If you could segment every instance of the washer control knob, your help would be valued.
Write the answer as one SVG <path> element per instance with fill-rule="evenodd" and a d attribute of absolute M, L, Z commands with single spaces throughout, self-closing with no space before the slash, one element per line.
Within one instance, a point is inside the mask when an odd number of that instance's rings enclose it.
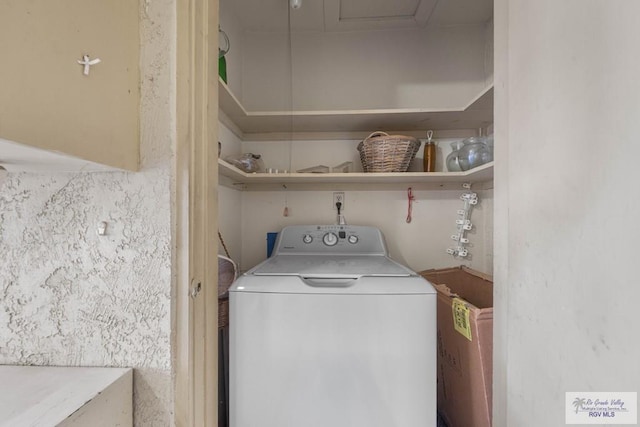
<path fill-rule="evenodd" d="M 333 246 L 337 244 L 338 243 L 338 239 L 337 235 L 331 232 L 327 233 L 323 236 L 323 243 L 328 246 Z"/>
<path fill-rule="evenodd" d="M 356 244 L 358 241 L 359 240 L 357 236 L 355 235 L 350 235 L 348 238 L 348 242 L 352 244 Z"/>
<path fill-rule="evenodd" d="M 303 237 L 303 241 L 305 244 L 309 244 L 312 243 L 313 239 L 313 237 L 309 234 L 305 234 Z"/>

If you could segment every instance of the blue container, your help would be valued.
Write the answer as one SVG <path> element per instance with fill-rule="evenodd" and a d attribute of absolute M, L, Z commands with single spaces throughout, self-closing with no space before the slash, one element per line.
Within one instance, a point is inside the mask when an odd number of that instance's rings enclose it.
<path fill-rule="evenodd" d="M 276 241 L 278 234 L 277 232 L 268 232 L 267 235 L 267 257 L 271 257 Z"/>

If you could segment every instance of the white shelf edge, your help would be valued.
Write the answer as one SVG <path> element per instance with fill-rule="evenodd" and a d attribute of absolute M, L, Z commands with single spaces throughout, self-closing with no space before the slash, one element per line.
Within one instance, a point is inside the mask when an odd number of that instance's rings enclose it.
<path fill-rule="evenodd" d="M 227 105 L 235 107 L 231 110 L 231 114 L 233 114 L 233 110 L 238 110 L 236 113 L 237 115 L 239 110 L 242 115 L 246 116 L 249 114 L 240 101 L 231 90 L 227 84 L 218 76 L 218 81 L 219 99 L 225 100 Z M 228 98 L 228 100 L 221 98 L 221 95 Z"/>
<path fill-rule="evenodd" d="M 344 110 L 311 110 L 281 111 L 259 111 L 247 112 L 247 117 L 277 117 L 281 116 L 292 117 L 321 116 L 330 116 L 339 115 L 344 116 L 367 115 L 409 114 L 416 113 L 436 113 L 459 112 L 464 112 L 465 109 L 454 108 L 436 109 L 410 108 L 396 109 L 376 109 Z"/>
<path fill-rule="evenodd" d="M 444 189 L 458 188 L 459 184 L 466 182 L 475 183 L 484 183 L 493 179 L 493 162 L 481 166 L 472 170 L 463 172 L 434 172 L 430 173 L 420 172 L 388 173 L 280 173 L 276 174 L 258 173 L 246 173 L 221 159 L 218 159 L 219 174 L 226 178 L 221 184 L 240 190 L 269 190 L 286 188 L 291 189 L 321 189 L 331 187 L 371 189 L 371 184 L 376 184 L 374 189 L 378 190 L 385 186 L 391 188 L 411 186 L 423 186 L 427 188 Z"/>

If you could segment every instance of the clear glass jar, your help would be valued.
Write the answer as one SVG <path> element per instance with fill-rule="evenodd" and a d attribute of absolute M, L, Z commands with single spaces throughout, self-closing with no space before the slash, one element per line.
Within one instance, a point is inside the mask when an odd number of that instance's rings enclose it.
<path fill-rule="evenodd" d="M 486 143 L 486 138 L 482 137 L 472 137 L 464 140 L 463 143 L 463 147 L 458 150 L 458 161 L 462 171 L 466 171 L 472 169 L 490 161 L 489 158 L 492 158 L 492 153 Z"/>
<path fill-rule="evenodd" d="M 447 156 L 446 161 L 446 167 L 449 172 L 457 172 L 462 171 L 459 160 L 459 150 L 464 146 L 464 142 L 462 140 L 456 141 L 451 143 L 452 152 Z"/>

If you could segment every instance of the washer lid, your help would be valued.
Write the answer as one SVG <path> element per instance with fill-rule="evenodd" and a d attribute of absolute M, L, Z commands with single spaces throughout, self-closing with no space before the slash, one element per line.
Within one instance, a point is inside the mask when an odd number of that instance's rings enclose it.
<path fill-rule="evenodd" d="M 285 276 L 292 275 L 309 278 L 332 278 L 368 276 L 387 277 L 402 277 L 415 276 L 414 272 L 385 256 L 377 255 L 352 256 L 308 255 L 280 255 L 269 259 L 250 270 L 247 274 L 258 276 Z"/>
<path fill-rule="evenodd" d="M 318 295 L 320 294 L 331 295 L 435 295 L 436 291 L 428 281 L 420 276 L 392 277 L 388 276 L 318 277 L 312 277 L 288 275 L 282 276 L 269 275 L 265 276 L 242 275 L 229 290 L 230 296 L 233 300 L 237 294 L 270 294 L 274 295 L 281 294 Z"/>

